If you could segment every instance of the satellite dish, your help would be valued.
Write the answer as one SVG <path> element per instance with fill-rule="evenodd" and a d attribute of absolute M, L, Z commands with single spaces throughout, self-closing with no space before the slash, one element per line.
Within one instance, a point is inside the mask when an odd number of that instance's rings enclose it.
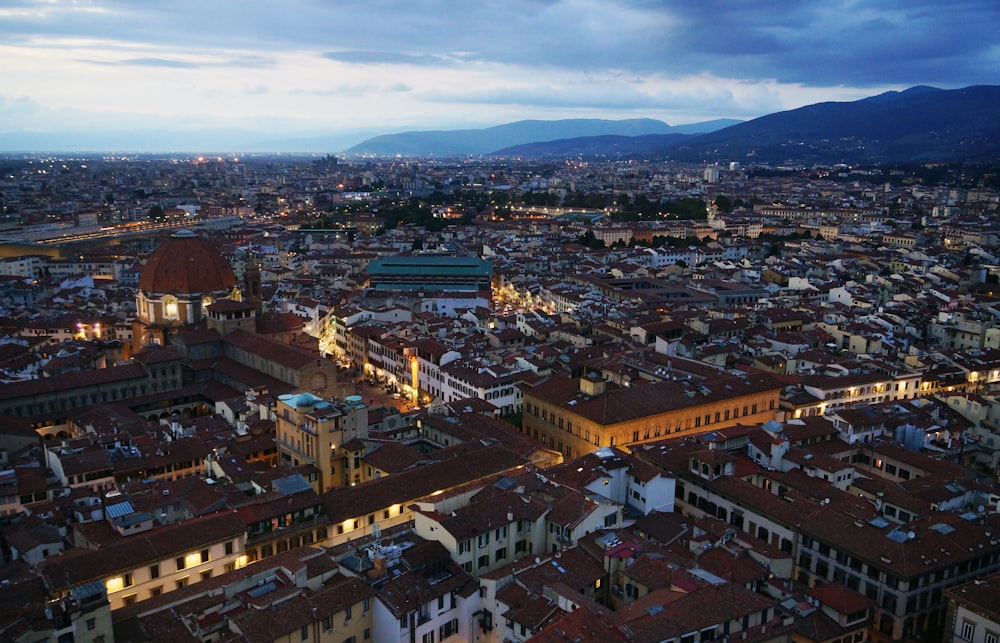
<path fill-rule="evenodd" d="M 979 513 L 984 513 L 985 509 L 985 506 L 981 504 L 979 506 L 978 504 L 977 511 Z"/>
<path fill-rule="evenodd" d="M 537 556 L 536 556 L 534 560 L 534 561 L 536 565 L 541 563 L 541 558 Z"/>
<path fill-rule="evenodd" d="M 915 532 L 911 530 L 907 534 L 907 539 L 909 540 L 913 540 L 916 536 Z"/>

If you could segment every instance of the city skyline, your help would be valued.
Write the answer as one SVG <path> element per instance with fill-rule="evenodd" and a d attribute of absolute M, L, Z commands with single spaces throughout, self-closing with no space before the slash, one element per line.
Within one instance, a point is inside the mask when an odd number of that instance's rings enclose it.
<path fill-rule="evenodd" d="M 79 2 L 13 0 L 0 10 L 1 55 L 5 61 L 0 77 L 0 150 L 60 150 L 196 151 L 192 145 L 237 151 L 282 147 L 290 153 L 318 137 L 334 153 L 374 135 L 409 130 L 479 128 L 526 119 L 599 118 L 655 118 L 674 126 L 720 118 L 748 119 L 823 101 L 850 101 L 919 84 L 947 88 L 1000 83 L 999 6 L 990 1 L 945 2 L 803 2 L 787 8 L 757 1 L 738 4 L 567 0 L 548 2 L 515 2 L 492 6 L 448 2 L 324 4 L 305 0 L 257 7 L 232 2 L 155 4 L 106 0 Z"/>

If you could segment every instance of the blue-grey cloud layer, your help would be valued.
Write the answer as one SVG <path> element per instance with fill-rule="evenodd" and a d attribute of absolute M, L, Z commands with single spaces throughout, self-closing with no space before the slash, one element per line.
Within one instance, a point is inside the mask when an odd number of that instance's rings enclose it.
<path fill-rule="evenodd" d="M 641 76 L 659 72 L 676 76 L 705 73 L 728 78 L 764 79 L 818 86 L 872 86 L 926 84 L 948 87 L 1000 82 L 1000 3 L 995 0 L 825 0 L 697 0 L 660 1 L 652 0 L 509 0 L 500 4 L 454 0 L 370 1 L 287 0 L 280 3 L 249 3 L 244 0 L 150 2 L 146 0 L 93 0 L 87 3 L 41 5 L 30 0 L 4 2 L 8 13 L 0 22 L 0 39 L 14 44 L 36 37 L 96 38 L 180 46 L 193 51 L 224 48 L 258 51 L 265 59 L 271 51 L 313 49 L 332 61 L 369 65 L 452 66 L 459 64 L 508 64 L 595 73 L 613 70 Z M 173 59 L 130 58 L 122 64 L 186 67 L 197 64 Z"/>
<path fill-rule="evenodd" d="M 506 0 L 500 3 L 463 0 L 53 0 L 0 0 L 0 149 L 20 149 L 35 133 L 58 145 L 97 141 L 127 149 L 190 149 L 211 143 L 217 149 L 238 149 L 249 140 L 316 140 L 316 132 L 357 137 L 345 147 L 373 134 L 402 130 L 482 127 L 528 118 L 659 118 L 674 125 L 718 118 L 749 118 L 824 100 L 850 100 L 920 84 L 947 88 L 1000 83 L 1000 0 Z"/>

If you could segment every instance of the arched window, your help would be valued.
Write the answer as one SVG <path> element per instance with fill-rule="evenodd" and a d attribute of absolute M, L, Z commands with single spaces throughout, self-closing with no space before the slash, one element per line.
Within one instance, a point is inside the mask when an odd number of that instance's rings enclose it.
<path fill-rule="evenodd" d="M 164 305 L 164 316 L 169 319 L 179 319 L 179 313 L 178 302 L 177 298 L 171 295 L 165 296 L 163 301 Z"/>

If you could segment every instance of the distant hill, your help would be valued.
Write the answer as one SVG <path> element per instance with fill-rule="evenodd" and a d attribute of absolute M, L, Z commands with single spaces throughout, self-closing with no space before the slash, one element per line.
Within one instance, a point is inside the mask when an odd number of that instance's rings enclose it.
<path fill-rule="evenodd" d="M 955 90 L 919 86 L 900 92 L 889 92 L 852 102 L 826 102 L 765 116 L 706 133 L 688 136 L 670 135 L 578 138 L 520 145 L 497 150 L 494 154 L 539 157 L 577 155 L 660 158 L 684 161 L 731 161 L 777 163 L 844 163 L 919 162 L 931 160 L 983 162 L 1000 161 L 1000 86 L 976 86 Z"/>
<path fill-rule="evenodd" d="M 680 160 L 722 159 L 733 160 L 844 162 L 921 161 L 932 160 L 977 161 L 1000 161 L 1000 86 L 978 86 L 949 90 L 920 86 L 901 92 L 890 92 L 852 102 L 826 102 L 765 116 L 720 130 L 688 139 L 665 153 Z"/>
<path fill-rule="evenodd" d="M 737 161 L 745 163 L 810 164 L 947 161 L 1000 162 L 1000 86 L 983 86 L 951 90 L 919 86 L 899 92 L 889 92 L 852 102 L 823 102 L 746 121 L 718 120 L 674 127 L 656 119 L 603 120 L 599 119 L 527 120 L 487 128 L 443 131 L 416 131 L 374 136 L 375 131 L 304 132 L 278 137 L 248 130 L 217 128 L 197 130 L 131 130 L 24 132 L 0 130 L 0 150 L 14 152 L 156 151 L 171 152 L 328 153 L 348 148 L 341 154 L 391 156 L 482 156 L 559 157 L 578 156 L 661 159 L 695 162 Z M 372 137 L 347 149 L 363 135 Z"/>
<path fill-rule="evenodd" d="M 604 120 L 600 119 L 566 119 L 553 121 L 527 120 L 481 129 L 438 131 L 412 131 L 373 137 L 346 150 L 345 154 L 369 154 L 381 156 L 406 155 L 428 155 L 443 156 L 488 154 L 497 150 L 529 143 L 594 136 L 631 137 L 692 131 L 705 132 L 724 127 L 738 121 L 726 120 L 674 127 L 655 119 Z"/>
<path fill-rule="evenodd" d="M 563 139 L 512 146 L 493 152 L 490 156 L 541 158 L 563 158 L 580 156 L 593 157 L 603 156 L 622 157 L 641 155 L 660 154 L 666 149 L 672 148 L 690 140 L 691 136 L 677 133 L 670 134 L 653 134 L 633 137 L 608 135 L 604 136 L 592 136 Z"/>

